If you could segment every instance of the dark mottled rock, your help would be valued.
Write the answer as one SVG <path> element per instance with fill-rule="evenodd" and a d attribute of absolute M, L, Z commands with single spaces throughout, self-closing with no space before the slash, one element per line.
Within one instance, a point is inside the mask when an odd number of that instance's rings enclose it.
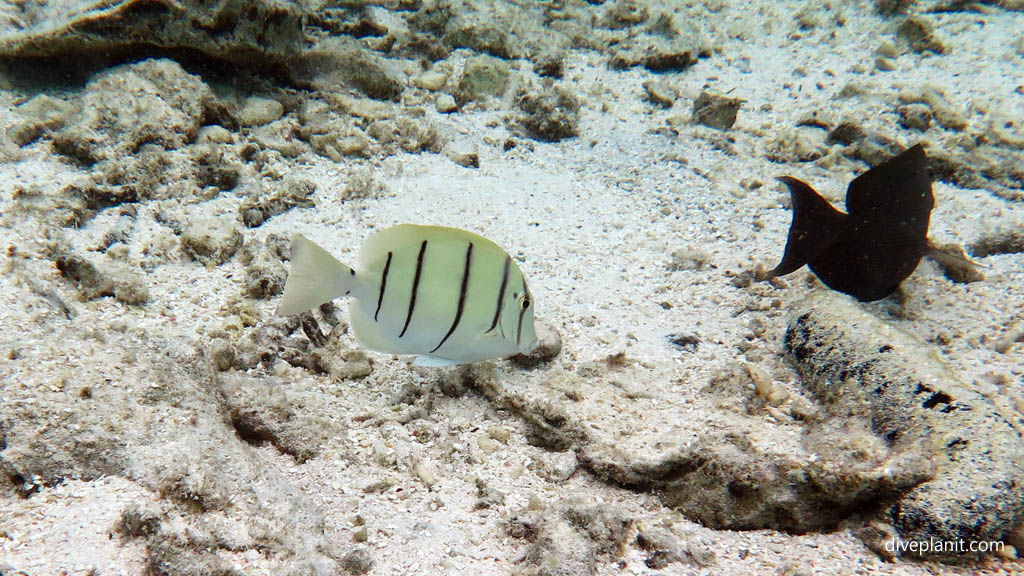
<path fill-rule="evenodd" d="M 359 547 L 344 555 L 341 560 L 341 566 L 347 573 L 356 576 L 360 576 L 369 572 L 374 567 L 374 561 L 369 551 L 365 548 Z"/>
<path fill-rule="evenodd" d="M 884 510 L 884 515 L 904 540 L 977 541 L 1001 540 L 1024 519 L 1024 437 L 1000 410 L 930 354 L 926 345 L 865 312 L 850 299 L 829 293 L 813 297 L 792 319 L 786 332 L 785 346 L 803 377 L 803 384 L 824 402 L 870 412 L 871 429 L 894 447 L 923 447 L 931 452 L 930 460 L 937 466 L 934 476 L 900 495 L 897 502 Z M 923 555 L 961 562 L 973 555 L 930 550 Z"/>
<path fill-rule="evenodd" d="M 528 136 L 537 140 L 553 142 L 576 136 L 578 132 L 578 115 L 580 103 L 567 87 L 557 86 L 539 92 L 525 89 L 516 96 L 516 104 L 521 112 L 515 120 Z"/>
<path fill-rule="evenodd" d="M 54 256 L 55 265 L 63 276 L 75 281 L 83 299 L 91 300 L 107 296 L 113 296 L 118 300 L 127 304 L 137 305 L 144 304 L 148 301 L 149 295 L 148 290 L 143 282 L 126 271 L 105 269 L 97 266 L 85 258 L 67 251 L 58 249 Z"/>

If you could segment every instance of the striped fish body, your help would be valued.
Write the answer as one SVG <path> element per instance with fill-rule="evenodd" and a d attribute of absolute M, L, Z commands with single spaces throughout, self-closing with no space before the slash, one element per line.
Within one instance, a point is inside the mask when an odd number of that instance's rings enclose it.
<path fill-rule="evenodd" d="M 450 365 L 503 357 L 532 350 L 537 342 L 533 322 L 533 301 L 522 272 L 507 253 L 491 241 L 470 232 L 453 228 L 404 224 L 375 233 L 361 246 L 358 271 L 354 271 L 302 236 L 293 237 L 291 269 L 278 315 L 298 313 L 341 296 L 351 296 L 350 319 L 355 337 L 367 348 L 381 352 L 418 355 L 417 364 Z"/>

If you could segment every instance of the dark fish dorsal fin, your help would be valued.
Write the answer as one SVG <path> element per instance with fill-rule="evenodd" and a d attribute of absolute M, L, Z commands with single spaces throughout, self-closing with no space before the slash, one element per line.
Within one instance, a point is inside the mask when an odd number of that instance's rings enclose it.
<path fill-rule="evenodd" d="M 829 202 L 804 182 L 788 176 L 777 178 L 791 190 L 793 218 L 782 260 L 767 276 L 772 277 L 786 275 L 798 269 L 816 257 L 831 244 L 843 233 L 847 216 L 833 207 Z"/>
<path fill-rule="evenodd" d="M 931 191 L 931 179 L 928 172 L 927 159 L 923 147 L 918 144 L 900 154 L 874 167 L 852 180 L 848 188 L 846 203 L 847 212 L 856 220 L 870 220 L 877 223 L 918 221 L 918 227 L 927 230 L 928 218 L 935 201 Z"/>

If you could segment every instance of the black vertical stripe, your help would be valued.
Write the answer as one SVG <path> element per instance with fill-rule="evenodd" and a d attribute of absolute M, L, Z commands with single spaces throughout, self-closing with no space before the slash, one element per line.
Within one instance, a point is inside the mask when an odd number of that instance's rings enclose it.
<path fill-rule="evenodd" d="M 486 332 L 493 331 L 497 326 L 499 321 L 508 280 L 511 260 L 510 256 L 506 255 L 504 265 L 502 278 L 499 289 L 496 308 L 492 322 L 492 323 Z"/>
<path fill-rule="evenodd" d="M 456 314 L 453 323 L 438 345 L 430 351 L 432 353 L 439 349 L 457 328 L 464 310 L 465 301 L 467 292 L 471 266 L 471 257 L 474 245 L 470 242 L 467 249 L 461 285 Z"/>
<path fill-rule="evenodd" d="M 528 308 L 524 308 L 519 311 L 517 324 L 516 335 L 516 343 L 517 347 L 520 346 L 521 338 L 521 334 L 523 318 L 525 313 Z M 530 298 L 526 283 L 525 277 L 523 277 L 523 296 L 528 299 Z"/>
<path fill-rule="evenodd" d="M 385 291 L 389 270 L 393 255 L 389 250 L 387 258 L 382 274 L 377 305 L 374 317 L 374 321 L 377 321 Z"/>
<path fill-rule="evenodd" d="M 420 279 L 424 257 L 428 242 L 424 240 L 421 245 L 417 258 L 417 264 L 413 282 L 407 316 L 402 330 L 398 338 L 403 337 L 410 323 L 415 306 L 418 287 Z"/>

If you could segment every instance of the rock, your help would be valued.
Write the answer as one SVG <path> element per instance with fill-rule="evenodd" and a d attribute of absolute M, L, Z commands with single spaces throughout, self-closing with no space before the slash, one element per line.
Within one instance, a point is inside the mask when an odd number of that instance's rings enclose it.
<path fill-rule="evenodd" d="M 858 124 L 851 122 L 841 122 L 829 131 L 827 142 L 830 144 L 837 144 L 849 145 L 860 141 L 867 137 L 867 132 Z"/>
<path fill-rule="evenodd" d="M 246 275 L 243 293 L 246 297 L 261 299 L 266 299 L 283 293 L 284 288 L 287 277 L 287 272 L 280 258 L 275 255 L 272 248 L 266 247 L 258 241 L 252 241 L 245 244 L 242 261 L 245 266 Z"/>
<path fill-rule="evenodd" d="M 278 119 L 284 114 L 284 107 L 279 101 L 269 98 L 254 96 L 250 96 L 244 103 L 241 109 L 237 112 L 236 117 L 239 123 L 243 126 L 251 127 L 265 125 Z"/>
<path fill-rule="evenodd" d="M 736 121 L 737 114 L 742 104 L 743 100 L 702 92 L 693 103 L 692 118 L 693 122 L 721 130 L 729 130 Z"/>
<path fill-rule="evenodd" d="M 232 426 L 241 439 L 253 445 L 270 444 L 280 452 L 294 458 L 296 462 L 302 463 L 319 456 L 330 439 L 346 433 L 345 419 L 339 419 L 330 411 L 340 409 L 338 399 L 312 388 L 301 386 L 282 386 L 272 377 L 257 377 L 241 372 L 223 372 L 218 378 L 220 389 L 226 396 L 226 405 Z"/>
<path fill-rule="evenodd" d="M 465 140 L 456 140 L 449 143 L 444 149 L 444 154 L 456 164 L 468 168 L 479 168 L 480 164 L 479 155 L 475 143 Z"/>
<path fill-rule="evenodd" d="M 212 144 L 196 145 L 193 149 L 194 154 L 192 160 L 194 169 L 192 175 L 197 185 L 204 189 L 212 189 L 211 196 L 220 192 L 234 189 L 238 184 L 241 177 L 242 164 L 235 157 L 225 155 L 224 150 Z"/>
<path fill-rule="evenodd" d="M 243 237 L 241 233 L 232 223 L 220 218 L 204 218 L 193 219 L 183 233 L 181 239 L 183 253 L 191 259 L 206 265 L 220 265 L 230 259 L 242 245 Z"/>
<path fill-rule="evenodd" d="M 405 85 L 405 76 L 392 62 L 377 55 L 363 47 L 356 38 L 344 37 L 328 37 L 292 60 L 290 64 L 292 76 L 302 82 L 307 83 L 321 90 L 336 91 L 338 86 L 352 86 L 372 98 L 386 100 L 397 99 Z"/>
<path fill-rule="evenodd" d="M 915 2 L 917 0 L 875 0 L 875 6 L 877 11 L 884 16 L 894 16 L 905 13 Z"/>
<path fill-rule="evenodd" d="M 541 524 L 532 544 L 528 549 L 524 561 L 529 568 L 526 574 L 537 576 L 593 576 L 596 572 L 596 560 L 593 548 L 585 537 L 567 522 L 559 519 L 549 519 Z"/>
<path fill-rule="evenodd" d="M 217 338 L 210 343 L 209 352 L 211 360 L 218 371 L 225 371 L 230 370 L 234 362 L 236 353 L 234 347 L 226 340 L 221 338 Z"/>
<path fill-rule="evenodd" d="M 933 117 L 932 111 L 927 105 L 919 103 L 913 103 L 900 106 L 896 109 L 900 119 L 900 124 L 905 128 L 924 132 L 930 127 Z"/>
<path fill-rule="evenodd" d="M 654 72 L 682 71 L 696 63 L 699 58 L 708 56 L 711 52 L 704 44 L 699 32 L 694 28 L 681 29 L 677 28 L 668 14 L 662 14 L 646 33 L 631 36 L 611 48 L 609 62 L 611 68 L 620 70 L 638 66 L 642 66 Z"/>
<path fill-rule="evenodd" d="M 678 96 L 677 91 L 667 81 L 661 80 L 648 80 L 643 83 L 647 100 L 659 106 L 668 108 L 672 106 Z"/>
<path fill-rule="evenodd" d="M 245 225 L 251 228 L 259 226 L 272 217 L 297 207 L 305 208 L 314 206 L 315 202 L 312 197 L 316 190 L 315 184 L 310 181 L 295 177 L 288 177 L 276 186 L 274 191 L 267 194 L 260 194 L 257 198 L 244 201 L 239 207 L 239 213 Z"/>
<path fill-rule="evenodd" d="M 198 139 L 199 143 L 229 144 L 233 143 L 233 137 L 230 131 L 220 126 L 214 125 L 210 126 L 204 126 L 200 128 Z"/>
<path fill-rule="evenodd" d="M 7 135 L 17 146 L 23 146 L 36 140 L 45 133 L 56 131 L 64 127 L 67 123 L 78 111 L 79 103 L 75 100 L 70 101 L 51 97 L 44 94 L 40 94 L 19 105 L 14 111 L 21 120 L 8 128 Z"/>
<path fill-rule="evenodd" d="M 341 561 L 341 566 L 346 572 L 355 576 L 359 576 L 370 572 L 375 564 L 369 551 L 365 548 L 359 547 L 345 555 Z"/>
<path fill-rule="evenodd" d="M 706 567 L 714 563 L 717 556 L 712 546 L 710 546 L 705 542 L 698 538 L 694 538 L 687 541 L 685 548 L 687 554 L 698 566 Z"/>
<path fill-rule="evenodd" d="M 154 59 L 116 67 L 100 73 L 88 82 L 82 95 L 80 113 L 67 121 L 65 127 L 55 133 L 53 141 L 54 151 L 86 167 L 102 161 L 123 162 L 125 157 L 137 154 L 143 145 L 157 146 L 164 149 L 176 149 L 196 140 L 205 112 L 212 106 L 213 95 L 209 88 L 199 77 L 186 73 L 177 62 L 166 59 Z"/>
<path fill-rule="evenodd" d="M 1018 223 L 1000 223 L 973 242 L 969 248 L 972 255 L 980 258 L 996 254 L 1013 254 L 1024 253 L 1024 229 Z"/>
<path fill-rule="evenodd" d="M 935 38 L 932 27 L 928 22 L 916 17 L 908 17 L 898 26 L 896 34 L 898 38 L 904 42 L 912 51 L 919 53 L 928 52 L 932 52 L 936 54 L 941 54 L 945 53 L 946 48 L 940 41 Z"/>
<path fill-rule="evenodd" d="M 215 59 L 253 67 L 281 67 L 286 59 L 298 53 L 303 44 L 302 20 L 305 11 L 301 3 L 280 2 L 275 0 L 257 0 L 246 3 L 244 10 L 230 1 L 212 6 L 202 0 L 115 0 L 67 0 L 56 4 L 47 2 L 28 5 L 19 13 L 18 26 L 7 25 L 0 35 L 0 56 L 7 58 L 59 58 L 70 55 L 108 61 L 116 61 L 132 50 L 188 49 Z"/>
<path fill-rule="evenodd" d="M 438 112 L 443 113 L 453 113 L 458 111 L 458 106 L 454 97 L 449 94 L 439 94 L 435 101 L 435 105 Z"/>
<path fill-rule="evenodd" d="M 352 173 L 349 180 L 343 189 L 340 196 L 340 201 L 345 202 L 355 200 L 374 198 L 379 198 L 385 195 L 388 190 L 386 186 L 375 177 L 373 171 L 368 170 L 358 170 Z"/>
<path fill-rule="evenodd" d="M 476 489 L 477 500 L 473 508 L 478 510 L 496 508 L 504 505 L 505 499 L 505 494 L 499 490 L 490 485 L 484 480 L 480 478 L 476 478 L 474 482 Z"/>
<path fill-rule="evenodd" d="M 98 267 L 84 258 L 59 247 L 54 254 L 55 265 L 62 275 L 76 282 L 82 298 L 86 300 L 91 300 L 107 296 L 113 296 L 118 300 L 126 304 L 133 305 L 145 304 L 149 297 L 148 290 L 143 282 L 133 274 L 119 269 L 109 270 Z"/>
<path fill-rule="evenodd" d="M 648 12 L 646 6 L 634 0 L 625 0 L 620 2 L 616 2 L 611 5 L 605 13 L 602 22 L 603 26 L 613 29 L 624 28 L 637 25 L 646 21 L 648 17 Z"/>
<path fill-rule="evenodd" d="M 528 354 L 517 354 L 511 358 L 518 365 L 525 368 L 533 368 L 549 362 L 558 356 L 562 350 L 562 340 L 558 331 L 552 326 L 546 322 L 539 321 L 535 323 L 535 329 L 539 342 L 536 348 Z"/>
<path fill-rule="evenodd" d="M 567 87 L 559 86 L 537 91 L 524 88 L 516 95 L 516 104 L 521 112 L 513 121 L 524 130 L 527 135 L 533 139 L 550 142 L 556 142 L 578 135 L 578 128 L 580 103 Z"/>
<path fill-rule="evenodd" d="M 381 151 L 385 154 L 394 154 L 400 151 L 411 153 L 420 153 L 425 151 L 438 152 L 443 150 L 445 141 L 434 124 L 428 121 L 402 115 L 394 119 L 384 119 L 373 122 L 367 129 L 367 133 L 381 145 Z"/>
<path fill-rule="evenodd" d="M 485 55 L 480 55 L 467 60 L 458 87 L 457 100 L 461 103 L 482 99 L 489 96 L 500 96 L 505 92 L 508 82 L 510 71 L 507 63 L 499 59 Z"/>
<path fill-rule="evenodd" d="M 650 553 L 644 562 L 647 567 L 657 570 L 661 570 L 670 564 L 686 560 L 681 543 L 676 535 L 666 529 L 650 528 L 639 531 L 636 538 L 637 545 L 642 549 Z"/>
<path fill-rule="evenodd" d="M 668 271 L 699 270 L 706 266 L 711 257 L 705 251 L 688 247 L 675 249 L 671 254 L 671 259 L 667 266 Z"/>
<path fill-rule="evenodd" d="M 897 69 L 897 63 L 893 59 L 883 56 L 878 56 L 875 60 L 875 68 L 880 71 L 886 72 L 893 71 Z"/>
<path fill-rule="evenodd" d="M 505 59 L 512 58 L 513 54 L 508 30 L 502 27 L 502 22 L 490 18 L 484 13 L 467 12 L 456 16 L 449 24 L 442 38 L 442 42 L 450 49 L 467 48 L 486 54 Z"/>
<path fill-rule="evenodd" d="M 545 479 L 556 484 L 564 482 L 574 474 L 578 467 L 578 461 L 574 452 L 570 450 L 562 452 L 550 452 L 543 455 L 540 461 L 538 472 Z"/>
<path fill-rule="evenodd" d="M 804 126 L 793 128 L 786 127 L 779 130 L 766 146 L 766 157 L 773 162 L 785 163 L 796 162 L 810 162 L 823 157 L 827 151 L 826 136 L 821 129 Z"/>
<path fill-rule="evenodd" d="M 438 70 L 434 69 L 425 71 L 413 79 L 413 84 L 418 87 L 426 90 L 437 91 L 445 87 L 448 79 L 448 74 Z"/>
<path fill-rule="evenodd" d="M 634 521 L 631 515 L 621 508 L 614 505 L 604 504 L 579 504 L 570 502 L 564 509 L 563 515 L 573 526 L 587 534 L 592 543 L 596 557 L 605 560 L 615 560 L 623 555 L 626 543 L 632 531 Z"/>
<path fill-rule="evenodd" d="M 922 103 L 928 106 L 935 120 L 944 128 L 955 131 L 961 131 L 967 128 L 967 121 L 963 112 L 949 102 L 943 90 L 933 85 L 926 85 L 919 91 L 905 91 L 900 93 L 899 97 L 900 101 L 907 104 L 916 103 Z"/>
<path fill-rule="evenodd" d="M 873 433 L 885 438 L 896 450 L 925 446 L 937 468 L 933 477 L 902 493 L 884 513 L 903 540 L 978 541 L 1000 540 L 1024 518 L 1024 438 L 998 409 L 928 352 L 927 345 L 868 314 L 848 298 L 824 293 L 813 297 L 793 317 L 786 332 L 785 346 L 803 377 L 803 383 L 816 397 L 838 405 L 850 403 L 850 410 L 868 409 Z M 966 555 L 928 549 L 924 556 L 962 562 Z"/>

